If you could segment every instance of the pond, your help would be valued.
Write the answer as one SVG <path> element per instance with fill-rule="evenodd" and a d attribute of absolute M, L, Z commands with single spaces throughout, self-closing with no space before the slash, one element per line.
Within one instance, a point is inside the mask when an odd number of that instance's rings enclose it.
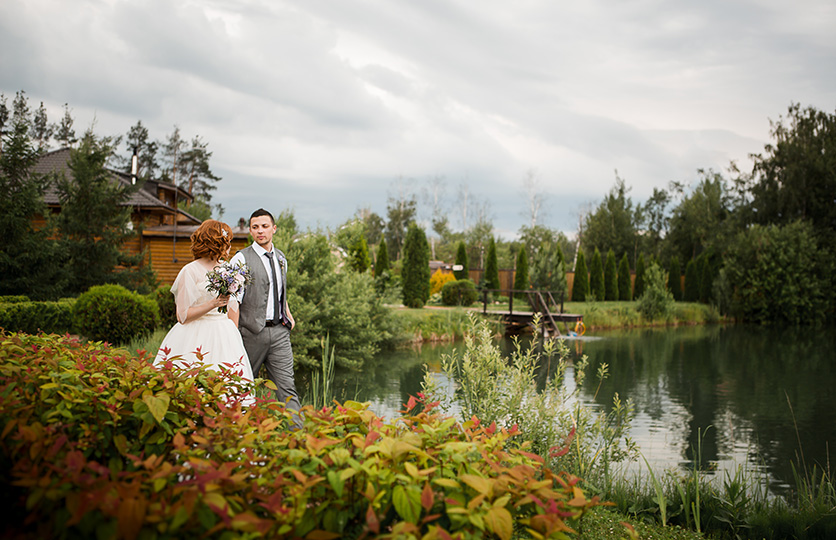
<path fill-rule="evenodd" d="M 740 463 L 751 470 L 765 472 L 773 489 L 781 492 L 793 483 L 792 463 L 802 460 L 808 469 L 814 464 L 827 468 L 836 446 L 836 332 L 831 328 L 778 328 L 714 325 L 596 332 L 594 337 L 567 341 L 573 359 L 585 353 L 590 361 L 589 375 L 596 373 L 599 363 L 608 363 L 610 375 L 595 394 L 598 383 L 589 376 L 580 397 L 590 408 L 608 408 L 616 391 L 622 399 L 632 399 L 637 411 L 630 431 L 648 462 L 657 470 L 694 466 L 696 445 L 701 438 L 701 469 L 708 471 L 734 470 Z M 371 402 L 371 409 L 381 416 L 395 417 L 409 397 L 420 391 L 425 364 L 430 371 L 440 373 L 440 357 L 463 344 L 454 343 L 381 353 L 362 373 L 338 373 L 335 383 L 337 398 Z M 452 388 L 453 382 L 440 374 L 441 383 Z M 502 350 L 510 350 L 508 339 L 500 343 Z"/>

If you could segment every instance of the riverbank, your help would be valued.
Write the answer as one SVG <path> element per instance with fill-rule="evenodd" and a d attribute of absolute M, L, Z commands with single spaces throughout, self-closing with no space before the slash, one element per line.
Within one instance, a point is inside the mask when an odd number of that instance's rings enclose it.
<path fill-rule="evenodd" d="M 720 315 L 715 307 L 699 303 L 676 302 L 667 316 L 649 320 L 645 319 L 639 311 L 637 301 L 620 301 L 618 302 L 568 302 L 564 304 L 564 312 L 582 315 L 587 332 L 605 329 L 713 324 L 727 322 L 726 318 Z M 469 314 L 474 313 L 482 317 L 483 305 L 475 305 L 469 308 L 437 306 L 426 306 L 421 309 L 412 309 L 401 306 L 390 306 L 399 331 L 395 344 L 400 346 L 426 342 L 437 342 L 454 341 L 462 338 L 469 321 Z M 489 303 L 487 307 L 488 314 L 508 310 L 507 302 Z M 530 311 L 528 304 L 522 301 L 515 301 L 514 311 Z M 497 335 L 502 333 L 501 324 L 497 320 L 496 327 Z"/>

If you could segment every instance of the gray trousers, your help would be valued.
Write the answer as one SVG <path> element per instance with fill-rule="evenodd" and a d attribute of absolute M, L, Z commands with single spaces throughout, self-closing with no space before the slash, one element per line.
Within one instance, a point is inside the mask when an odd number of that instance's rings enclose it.
<path fill-rule="evenodd" d="M 277 400 L 286 404 L 288 408 L 297 411 L 301 409 L 294 381 L 294 367 L 289 328 L 280 325 L 272 327 L 264 327 L 260 333 L 254 334 L 245 327 L 240 328 L 242 339 L 250 361 L 254 376 L 258 378 L 260 369 L 264 364 L 267 374 L 267 378 L 277 386 L 276 396 Z M 301 427 L 301 422 L 298 415 L 294 415 L 294 423 L 297 427 Z"/>

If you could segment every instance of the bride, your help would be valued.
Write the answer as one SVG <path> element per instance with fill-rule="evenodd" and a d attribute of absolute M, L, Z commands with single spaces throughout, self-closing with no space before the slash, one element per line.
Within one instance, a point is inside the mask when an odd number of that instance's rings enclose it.
<path fill-rule="evenodd" d="M 153 363 L 158 366 L 170 360 L 181 366 L 203 365 L 218 371 L 222 366 L 230 369 L 249 381 L 253 380 L 252 368 L 237 327 L 239 312 L 238 303 L 235 298 L 228 296 L 218 296 L 207 290 L 208 281 L 207 274 L 223 259 L 227 258 L 231 247 L 232 231 L 227 224 L 211 219 L 203 222 L 191 237 L 191 250 L 195 259 L 181 269 L 171 289 L 175 297 L 177 318 L 178 322 L 166 335 Z M 228 314 L 220 313 L 218 308 L 228 306 Z"/>

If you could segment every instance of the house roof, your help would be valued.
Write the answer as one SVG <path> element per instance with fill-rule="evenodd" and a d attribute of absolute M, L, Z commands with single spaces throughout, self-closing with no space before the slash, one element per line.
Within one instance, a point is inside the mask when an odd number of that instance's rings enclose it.
<path fill-rule="evenodd" d="M 44 154 L 33 168 L 33 171 L 39 174 L 64 174 L 70 177 L 69 163 L 71 150 L 67 147 Z M 143 209 L 164 209 L 170 213 L 174 209 L 144 187 L 132 193 L 122 205 Z M 48 205 L 60 205 L 61 201 L 57 187 L 54 182 L 50 182 L 47 186 L 44 193 L 44 202 Z M 110 169 L 106 169 L 110 176 L 111 181 L 126 187 L 131 187 L 131 175 Z M 186 212 L 176 208 L 177 213 L 187 218 L 191 221 L 199 224 L 200 220 Z M 182 193 L 185 198 L 191 199 L 187 192 L 172 185 L 171 189 Z M 148 187 L 156 188 L 160 183 L 153 180 Z"/>

